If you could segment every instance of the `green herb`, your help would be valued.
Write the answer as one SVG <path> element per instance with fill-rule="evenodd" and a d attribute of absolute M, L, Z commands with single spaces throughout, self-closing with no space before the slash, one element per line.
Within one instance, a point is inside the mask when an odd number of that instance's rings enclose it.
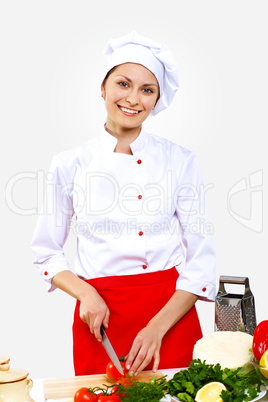
<path fill-rule="evenodd" d="M 180 401 L 185 402 L 191 402 L 195 400 L 188 394 L 186 393 L 180 393 L 176 396 L 178 397 Z"/>
<path fill-rule="evenodd" d="M 224 384 L 227 390 L 228 391 L 222 391 L 221 396 L 224 402 L 235 402 L 250 401 L 256 397 L 260 391 L 260 387 L 263 382 L 259 372 L 255 370 L 245 373 L 238 373 L 242 370 L 239 368 L 235 370 L 226 369 L 222 369 L 219 364 L 213 365 L 209 365 L 199 359 L 191 361 L 189 368 L 176 373 L 172 379 L 168 381 L 168 393 L 172 396 L 177 396 L 181 401 L 190 402 L 194 402 L 196 394 L 203 386 L 210 382 L 220 382 Z"/>
<path fill-rule="evenodd" d="M 167 388 L 166 376 L 161 377 L 156 380 L 154 376 L 150 382 L 146 382 L 134 381 L 127 386 L 122 385 L 118 384 L 118 391 L 119 395 L 121 390 L 125 395 L 124 397 L 120 397 L 123 401 L 126 400 L 129 402 L 159 402 L 161 398 L 165 396 L 165 392 Z"/>
<path fill-rule="evenodd" d="M 88 388 L 90 392 L 95 392 L 100 391 L 107 395 L 114 392 L 114 394 L 119 396 L 120 400 L 124 401 L 133 402 L 158 402 L 165 396 L 167 389 L 167 384 L 166 375 L 156 379 L 154 375 L 149 382 L 142 382 L 135 379 L 135 377 L 129 376 L 127 375 L 122 384 L 118 383 L 115 383 L 111 385 L 107 385 L 103 384 L 103 387 Z M 112 389 L 117 388 L 114 390 Z"/>

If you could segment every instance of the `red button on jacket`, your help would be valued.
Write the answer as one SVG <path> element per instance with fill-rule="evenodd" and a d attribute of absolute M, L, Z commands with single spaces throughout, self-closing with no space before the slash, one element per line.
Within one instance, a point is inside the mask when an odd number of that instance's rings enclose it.
<path fill-rule="evenodd" d="M 143 162 L 139 159 L 138 161 L 137 159 L 137 163 L 140 164 Z"/>
<path fill-rule="evenodd" d="M 142 236 L 143 234 L 143 232 L 141 230 L 139 233 L 139 236 Z"/>
<path fill-rule="evenodd" d="M 205 292 L 206 291 L 206 287 L 202 288 L 202 291 Z"/>
<path fill-rule="evenodd" d="M 145 269 L 147 268 L 147 265 L 143 265 L 142 268 Z"/>

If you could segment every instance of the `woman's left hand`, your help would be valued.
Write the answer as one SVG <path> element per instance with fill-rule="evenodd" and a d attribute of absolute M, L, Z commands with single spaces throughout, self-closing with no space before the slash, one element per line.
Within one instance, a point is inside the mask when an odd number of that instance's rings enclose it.
<path fill-rule="evenodd" d="M 134 340 L 126 361 L 126 367 L 130 374 L 139 374 L 154 358 L 153 371 L 157 371 L 160 360 L 160 350 L 163 337 L 169 330 L 176 323 L 193 307 L 199 296 L 183 290 L 177 289 L 170 299 L 165 305 L 149 322 L 146 327 L 139 332 Z"/>
<path fill-rule="evenodd" d="M 148 325 L 139 332 L 134 340 L 130 351 L 127 357 L 126 363 L 126 367 L 129 371 L 129 374 L 139 374 L 154 358 L 153 371 L 157 371 L 160 359 L 160 349 L 163 336 L 153 325 Z"/>

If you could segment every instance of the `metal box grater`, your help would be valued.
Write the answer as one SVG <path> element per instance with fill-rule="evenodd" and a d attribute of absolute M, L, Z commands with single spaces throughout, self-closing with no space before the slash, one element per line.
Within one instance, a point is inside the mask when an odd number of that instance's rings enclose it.
<path fill-rule="evenodd" d="M 249 280 L 247 277 L 225 276 L 220 276 L 219 288 L 215 303 L 215 331 L 239 331 L 248 333 L 253 335 L 256 325 L 256 319 L 254 297 L 249 286 Z M 226 292 L 224 284 L 237 284 L 245 285 L 245 289 L 244 294 L 234 294 Z"/>

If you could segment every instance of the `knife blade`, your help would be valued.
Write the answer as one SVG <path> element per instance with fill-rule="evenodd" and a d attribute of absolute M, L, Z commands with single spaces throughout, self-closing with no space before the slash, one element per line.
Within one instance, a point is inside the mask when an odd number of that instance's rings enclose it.
<path fill-rule="evenodd" d="M 111 360 L 114 364 L 118 371 L 123 375 L 124 375 L 124 372 L 120 362 L 106 334 L 104 325 L 102 324 L 100 329 L 102 337 L 102 344 L 107 353 Z"/>

